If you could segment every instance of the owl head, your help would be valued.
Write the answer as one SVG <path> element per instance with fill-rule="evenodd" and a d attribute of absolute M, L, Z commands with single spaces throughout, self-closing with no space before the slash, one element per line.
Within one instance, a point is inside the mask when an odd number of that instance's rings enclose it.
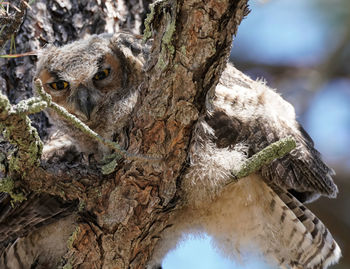
<path fill-rule="evenodd" d="M 124 33 L 119 33 L 115 35 L 93 35 L 84 40 L 80 40 L 61 47 L 56 47 L 50 44 L 40 52 L 36 75 L 42 82 L 45 91 L 51 95 L 54 102 L 64 107 L 71 113 L 75 115 L 83 121 L 87 123 L 97 121 L 96 116 L 101 117 L 98 112 L 102 108 L 107 105 L 111 100 L 122 99 L 130 92 L 130 87 L 137 85 L 137 81 L 140 80 L 143 64 L 142 49 L 140 39 L 132 35 Z"/>

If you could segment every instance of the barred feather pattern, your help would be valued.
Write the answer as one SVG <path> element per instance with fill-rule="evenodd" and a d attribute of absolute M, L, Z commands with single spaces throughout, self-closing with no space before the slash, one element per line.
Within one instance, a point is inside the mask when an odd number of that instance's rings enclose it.
<path fill-rule="evenodd" d="M 291 219 L 291 224 L 288 230 L 284 229 L 287 246 L 286 247 L 291 250 L 292 258 L 287 262 L 282 256 L 279 261 L 280 265 L 288 264 L 294 268 L 310 268 L 315 269 L 320 268 L 326 268 L 334 262 L 340 255 L 340 249 L 330 233 L 323 223 L 308 209 L 293 196 L 289 193 L 276 186 L 272 186 L 273 191 L 270 193 L 273 198 L 270 204 L 270 209 L 282 225 L 286 220 L 288 214 Z M 275 208 L 278 204 L 280 207 Z"/>
<path fill-rule="evenodd" d="M 340 258 L 340 249 L 325 226 L 316 216 L 289 193 L 276 187 L 272 189 L 264 183 L 258 174 L 242 179 L 248 182 L 240 182 L 235 186 L 230 186 L 228 190 L 223 191 L 222 196 L 218 197 L 208 209 L 214 218 L 212 221 L 204 220 L 204 230 L 213 236 L 218 248 L 228 256 L 232 256 L 232 251 L 241 252 L 245 250 L 259 252 L 263 254 L 266 260 L 283 268 L 298 268 L 311 269 L 326 268 Z M 226 224 L 218 224 L 219 221 Z M 231 211 L 236 208 L 236 212 Z"/>

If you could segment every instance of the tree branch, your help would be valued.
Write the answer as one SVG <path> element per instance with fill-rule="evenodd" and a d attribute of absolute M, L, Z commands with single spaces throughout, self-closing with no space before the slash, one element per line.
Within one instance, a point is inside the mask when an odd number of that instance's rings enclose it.
<path fill-rule="evenodd" d="M 255 154 L 246 161 L 238 171 L 232 171 L 232 180 L 228 184 L 235 182 L 242 178 L 254 173 L 261 169 L 263 166 L 268 164 L 275 160 L 284 156 L 294 149 L 296 147 L 296 143 L 294 139 L 290 136 L 289 136 L 271 144 L 266 147 L 259 152 Z"/>
<path fill-rule="evenodd" d="M 73 167 L 69 167 L 66 163 L 56 164 L 44 163 L 39 167 L 43 144 L 39 137 L 36 129 L 31 126 L 31 122 L 27 115 L 38 112 L 47 107 L 47 102 L 39 98 L 31 98 L 20 102 L 16 105 L 11 105 L 7 97 L 0 93 L 0 129 L 4 134 L 6 140 L 18 147 L 16 154 L 12 154 L 9 158 L 9 166 L 10 178 L 19 176 L 24 180 L 21 186 L 28 190 L 41 191 L 60 196 L 65 199 L 84 199 L 86 188 L 99 181 L 101 177 L 99 170 L 91 169 L 79 163 Z M 12 194 L 14 185 L 9 181 L 2 179 L 0 190 Z M 80 179 L 84 180 L 84 184 L 81 183 Z M 30 181 L 31 184 L 25 184 Z"/>
<path fill-rule="evenodd" d="M 18 146 L 18 153 L 11 158 L 9 165 L 11 171 L 15 171 L 19 173 L 23 173 L 24 178 L 26 175 L 25 171 L 29 171 L 39 164 L 39 161 L 41 156 L 43 144 L 41 141 L 35 128 L 31 126 L 31 122 L 27 115 L 34 112 L 34 114 L 47 105 L 42 102 L 37 103 L 33 106 L 35 99 L 31 99 L 21 102 L 15 106 L 11 106 L 9 101 L 6 96 L 0 93 L 0 130 L 4 132 L 5 138 L 11 143 Z"/>

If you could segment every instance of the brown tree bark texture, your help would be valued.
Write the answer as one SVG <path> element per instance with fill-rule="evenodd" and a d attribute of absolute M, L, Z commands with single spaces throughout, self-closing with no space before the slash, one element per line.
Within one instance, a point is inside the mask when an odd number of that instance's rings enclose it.
<path fill-rule="evenodd" d="M 33 190 L 53 194 L 69 200 L 78 199 L 85 202 L 85 209 L 91 217 L 91 221 L 87 218 L 78 225 L 80 229 L 67 256 L 74 268 L 143 268 L 150 257 L 161 232 L 166 228 L 169 214 L 180 203 L 177 186 L 186 167 L 187 152 L 193 126 L 198 117 L 203 111 L 205 96 L 209 89 L 215 87 L 224 68 L 231 48 L 232 36 L 236 33 L 238 25 L 247 13 L 247 0 L 171 0 L 158 2 L 154 7 L 154 16 L 152 22 L 154 37 L 151 57 L 147 64 L 147 70 L 141 92 L 141 96 L 132 118 L 129 151 L 150 155 L 155 154 L 163 156 L 161 161 L 150 161 L 143 159 L 125 160 L 113 176 L 104 177 L 95 171 L 79 167 L 68 170 L 62 163 L 54 166 L 43 165 L 30 171 L 24 179 L 26 186 Z M 139 28 L 148 1 L 135 2 L 141 9 L 131 8 L 130 2 L 94 1 L 67 1 L 36 1 L 28 14 L 17 40 L 20 45 L 17 49 L 23 51 L 35 50 L 46 42 L 58 44 L 65 43 L 83 36 L 88 33 L 98 33 L 118 30 L 117 24 Z M 0 86 L 6 90 L 13 103 L 30 96 L 33 56 L 0 63 L 1 73 Z M 41 135 L 45 136 L 46 121 L 41 116 L 34 119 Z M 115 7 L 111 13 L 110 5 Z"/>

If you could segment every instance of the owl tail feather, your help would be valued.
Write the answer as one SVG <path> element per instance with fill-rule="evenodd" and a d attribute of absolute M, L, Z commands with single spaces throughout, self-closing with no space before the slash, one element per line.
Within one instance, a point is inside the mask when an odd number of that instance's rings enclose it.
<path fill-rule="evenodd" d="M 273 256 L 277 259 L 281 267 L 286 266 L 296 269 L 302 268 L 309 269 L 324 269 L 338 261 L 341 256 L 341 252 L 339 247 L 328 230 L 322 222 L 309 210 L 292 195 L 276 186 L 270 186 L 273 190 L 272 194 L 272 198 L 269 209 L 275 220 L 279 222 L 280 227 L 282 227 L 281 232 L 277 232 L 278 238 L 288 251 L 290 253 L 283 253 L 283 251 L 276 249 Z"/>

